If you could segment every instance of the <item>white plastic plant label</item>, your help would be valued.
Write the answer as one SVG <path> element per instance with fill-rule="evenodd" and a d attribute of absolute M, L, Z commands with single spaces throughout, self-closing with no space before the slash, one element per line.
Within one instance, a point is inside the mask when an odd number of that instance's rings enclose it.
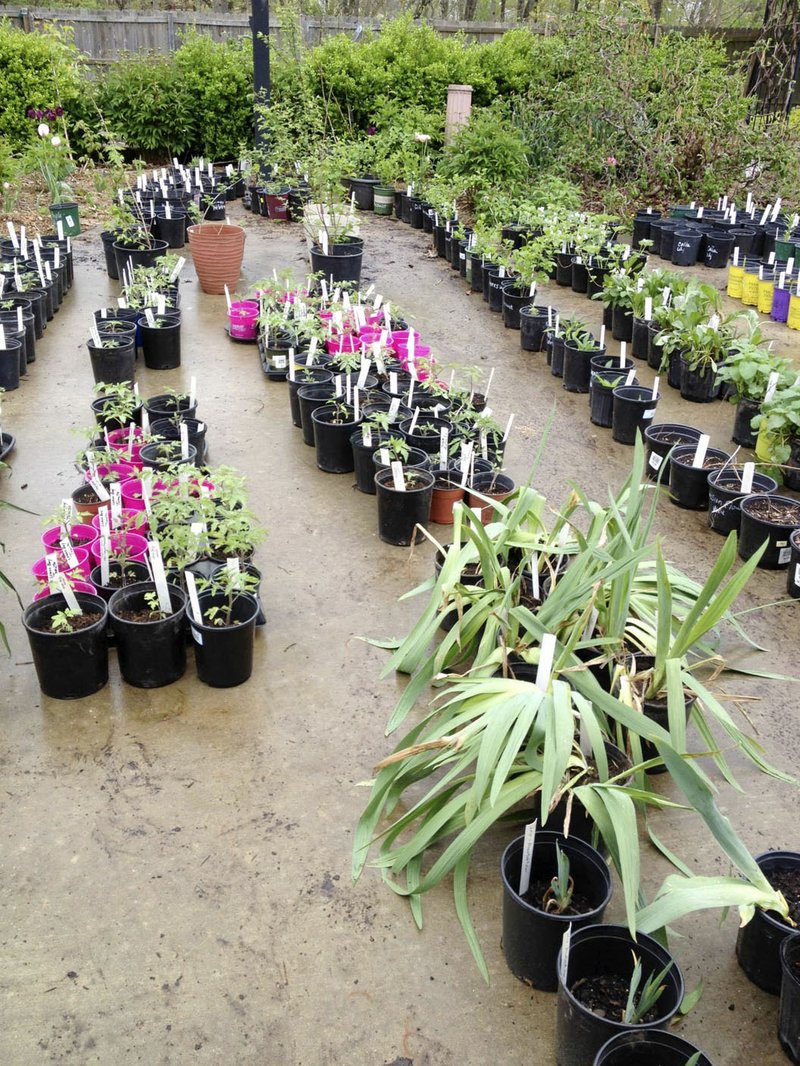
<path fill-rule="evenodd" d="M 409 384 L 409 388 L 406 403 L 406 407 L 413 408 L 413 397 L 415 380 L 415 376 L 412 374 Z"/>
<path fill-rule="evenodd" d="M 69 610 L 78 614 L 83 614 L 82 610 L 74 592 L 65 573 L 59 572 L 57 576 L 56 581 L 59 590 L 65 599 Z"/>
<path fill-rule="evenodd" d="M 172 605 L 166 578 L 160 546 L 157 540 L 153 539 L 148 542 L 148 556 L 155 586 L 159 601 L 160 610 L 166 614 L 172 614 Z"/>
<path fill-rule="evenodd" d="M 636 371 L 636 367 L 631 367 L 626 377 L 625 381 L 625 385 L 628 386 L 632 385 L 635 377 Z"/>
<path fill-rule="evenodd" d="M 492 367 L 490 371 L 486 386 L 484 390 L 484 400 L 488 399 L 488 397 L 492 384 L 495 373 L 496 368 Z"/>
<path fill-rule="evenodd" d="M 179 425 L 179 429 L 181 453 L 181 458 L 188 461 L 189 455 L 188 425 L 185 421 L 181 421 Z"/>
<path fill-rule="evenodd" d="M 747 462 L 744 466 L 741 481 L 741 488 L 742 492 L 749 494 L 752 490 L 755 468 L 755 464 L 752 462 Z"/>
<path fill-rule="evenodd" d="M 108 587 L 110 579 L 109 552 L 109 535 L 101 533 L 100 542 L 100 555 L 101 577 L 101 582 L 104 587 Z"/>
<path fill-rule="evenodd" d="M 396 460 L 391 463 L 391 469 L 393 486 L 396 491 L 404 492 L 406 489 L 402 464 L 399 460 Z"/>
<path fill-rule="evenodd" d="M 775 393 L 779 379 L 779 372 L 772 372 L 769 376 L 764 398 L 764 402 L 770 401 L 773 397 Z"/>
<path fill-rule="evenodd" d="M 413 413 L 409 430 L 409 435 L 413 434 L 415 431 L 420 412 L 420 407 L 415 407 Z"/>
<path fill-rule="evenodd" d="M 542 690 L 546 691 L 550 683 L 554 655 L 556 642 L 556 638 L 554 634 L 546 633 L 541 638 L 538 664 L 535 685 Z"/>
<path fill-rule="evenodd" d="M 447 469 L 448 459 L 449 431 L 447 427 L 440 427 L 439 465 L 441 469 Z"/>
<path fill-rule="evenodd" d="M 398 381 L 397 372 L 391 371 L 389 375 L 389 384 L 391 393 L 397 393 L 398 389 Z"/>
<path fill-rule="evenodd" d="M 508 440 L 514 420 L 515 414 L 512 412 L 509 416 L 504 433 L 502 439 L 503 444 Z"/>
<path fill-rule="evenodd" d="M 795 565 L 794 578 L 794 584 L 800 587 L 800 563 Z"/>
<path fill-rule="evenodd" d="M 122 517 L 122 504 L 121 487 L 118 482 L 114 482 L 109 487 L 110 501 L 110 515 L 111 525 L 115 530 L 121 525 Z M 103 520 L 102 515 L 108 510 L 104 508 L 99 511 L 101 526 Z"/>
<path fill-rule="evenodd" d="M 184 577 L 191 608 L 191 613 L 196 622 L 202 622 L 202 616 L 197 592 L 195 576 L 190 570 L 185 570 Z M 203 645 L 203 640 L 202 633 L 195 629 L 195 627 L 191 627 L 192 636 L 196 643 Z"/>
<path fill-rule="evenodd" d="M 371 425 L 362 425 L 362 444 L 367 448 L 371 447 L 373 442 Z"/>
<path fill-rule="evenodd" d="M 653 302 L 652 297 L 649 296 L 645 298 L 644 309 L 644 320 L 648 322 L 652 321 Z"/>
<path fill-rule="evenodd" d="M 652 401 L 657 401 L 658 397 L 658 390 L 660 382 L 660 377 L 656 376 L 654 379 L 651 395 Z"/>
<path fill-rule="evenodd" d="M 395 422 L 399 413 L 400 403 L 400 397 L 395 397 L 391 400 L 388 415 L 390 424 Z"/>
<path fill-rule="evenodd" d="M 370 364 L 368 360 L 362 357 L 359 374 L 356 383 L 356 388 L 360 390 L 364 389 L 366 381 L 370 368 Z"/>
<path fill-rule="evenodd" d="M 529 891 L 538 819 L 525 826 L 523 849 L 520 872 L 519 889 L 518 893 L 521 898 Z"/>
<path fill-rule="evenodd" d="M 15 250 L 19 248 L 19 242 L 14 224 L 10 219 L 7 223 L 7 230 L 9 234 L 9 237 Z"/>
<path fill-rule="evenodd" d="M 692 468 L 699 468 L 703 467 L 707 451 L 710 441 L 710 436 L 707 434 L 702 434 L 698 441 L 692 463 Z"/>
<path fill-rule="evenodd" d="M 390 466 L 391 462 L 390 456 L 388 448 L 382 447 L 379 450 L 379 455 L 381 464 L 385 466 Z"/>
<path fill-rule="evenodd" d="M 787 547 L 779 549 L 778 560 L 779 565 L 784 565 L 789 563 L 791 558 L 791 549 L 788 545 Z"/>
<path fill-rule="evenodd" d="M 75 569 L 78 565 L 78 559 L 76 555 L 71 541 L 63 526 L 64 532 L 60 539 L 60 546 L 65 559 L 70 570 Z"/>
<path fill-rule="evenodd" d="M 648 464 L 654 471 L 658 471 L 661 467 L 663 462 L 663 457 L 655 452 L 651 452 L 648 460 Z"/>
<path fill-rule="evenodd" d="M 342 377 L 340 373 L 334 377 L 335 397 L 337 398 L 341 398 L 343 394 L 343 390 Z"/>
<path fill-rule="evenodd" d="M 47 581 L 51 592 L 57 591 L 58 587 L 58 577 L 59 571 L 57 554 L 52 553 L 48 553 L 45 557 Z"/>
<path fill-rule="evenodd" d="M 561 948 L 559 955 L 559 977 L 562 985 L 566 988 L 568 980 L 570 947 L 571 943 L 571 933 L 572 923 L 570 923 L 563 934 Z"/>

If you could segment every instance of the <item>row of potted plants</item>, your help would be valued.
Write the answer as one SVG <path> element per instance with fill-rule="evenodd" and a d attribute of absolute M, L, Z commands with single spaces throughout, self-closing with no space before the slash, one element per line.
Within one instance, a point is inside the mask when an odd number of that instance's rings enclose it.
<path fill-rule="evenodd" d="M 173 391 L 141 401 L 137 390 L 124 383 L 99 383 L 93 409 L 97 423 L 76 463 L 83 480 L 53 517 L 42 538 L 46 554 L 31 568 L 41 587 L 23 617 L 42 691 L 53 698 L 70 699 L 91 694 L 108 681 L 108 640 L 116 642 L 122 678 L 131 685 L 148 688 L 171 684 L 185 672 L 187 635 L 193 640 L 199 678 L 212 686 L 225 687 L 246 682 L 252 671 L 254 626 L 263 616 L 258 595 L 261 575 L 251 562 L 255 545 L 263 534 L 247 505 L 243 479 L 229 468 L 200 466 L 207 426 L 195 418 L 196 399 Z"/>

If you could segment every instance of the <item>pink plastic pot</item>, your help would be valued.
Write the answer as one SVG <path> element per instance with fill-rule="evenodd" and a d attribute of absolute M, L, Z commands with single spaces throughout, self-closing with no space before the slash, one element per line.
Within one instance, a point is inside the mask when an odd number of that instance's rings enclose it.
<path fill-rule="evenodd" d="M 134 478 L 122 483 L 121 487 L 121 491 L 123 506 L 123 510 L 145 511 L 144 503 L 141 497 L 141 478 Z M 166 487 L 165 483 L 161 481 L 154 481 L 152 495 L 154 496 Z"/>
<path fill-rule="evenodd" d="M 88 547 L 97 538 L 98 532 L 92 525 L 80 524 L 74 524 L 69 527 L 69 536 L 74 546 Z M 43 534 L 41 538 L 46 554 L 50 554 L 59 550 L 62 531 L 62 526 L 49 527 Z"/>
<path fill-rule="evenodd" d="M 127 462 L 122 462 L 98 465 L 97 469 L 98 475 L 103 482 L 116 481 L 120 482 L 137 477 L 142 465 L 140 462 Z M 86 478 L 88 482 L 89 475 L 87 471 Z M 117 475 L 114 477 L 109 477 L 109 475 Z"/>
<path fill-rule="evenodd" d="M 145 535 L 149 529 L 149 523 L 146 514 L 143 509 L 141 510 L 130 509 L 123 507 L 121 512 L 122 524 L 123 529 L 133 531 Z M 92 525 L 97 532 L 98 537 L 100 530 L 100 519 L 98 514 L 92 518 Z"/>
<path fill-rule="evenodd" d="M 256 338 L 259 309 L 258 303 L 254 301 L 238 301 L 232 303 L 229 313 L 229 330 L 231 338 L 246 340 L 252 340 Z"/>
<path fill-rule="evenodd" d="M 111 548 L 110 555 L 112 559 L 124 550 L 130 561 L 144 561 L 147 555 L 147 541 L 145 537 L 134 532 L 124 531 L 126 532 L 112 532 L 110 536 Z M 91 546 L 90 551 L 96 563 L 100 563 L 100 541 L 96 540 Z"/>
<path fill-rule="evenodd" d="M 326 349 L 329 354 L 334 355 L 342 353 L 350 353 L 358 351 L 360 346 L 360 338 L 350 334 L 340 334 L 326 341 Z"/>
<path fill-rule="evenodd" d="M 431 348 L 425 345 L 417 344 L 415 346 L 413 355 L 415 363 L 422 361 L 426 361 L 430 358 Z M 393 345 L 395 353 L 400 361 L 405 364 L 410 363 L 410 353 L 407 344 L 400 344 L 395 342 Z"/>
<path fill-rule="evenodd" d="M 133 463 L 134 465 L 141 466 L 139 459 L 139 452 L 142 445 L 141 439 L 143 435 L 142 429 L 136 425 L 134 429 L 134 441 L 129 456 L 128 447 L 129 428 L 125 427 L 108 432 L 108 443 L 111 448 L 122 453 L 121 458 L 123 462 Z"/>
<path fill-rule="evenodd" d="M 407 347 L 408 341 L 411 331 L 407 330 L 400 331 L 394 331 L 389 335 L 389 339 L 392 346 L 396 350 L 398 345 L 403 345 Z M 413 330 L 415 343 L 418 344 L 421 340 L 421 335 L 415 330 Z"/>
<path fill-rule="evenodd" d="M 76 580 L 68 575 L 68 579 L 70 586 L 75 592 L 97 595 L 97 589 L 91 582 L 84 580 Z M 46 585 L 38 591 L 33 596 L 34 601 L 42 599 L 50 595 L 52 590 Z"/>
<path fill-rule="evenodd" d="M 66 559 L 60 550 L 49 554 L 55 555 L 58 561 L 58 568 L 60 572 L 79 574 L 84 578 L 89 578 L 92 566 L 89 562 L 89 552 L 86 548 L 75 547 L 74 552 L 79 564 L 70 570 Z M 46 557 L 42 557 L 32 565 L 31 571 L 36 579 L 42 581 L 47 581 L 47 566 Z"/>

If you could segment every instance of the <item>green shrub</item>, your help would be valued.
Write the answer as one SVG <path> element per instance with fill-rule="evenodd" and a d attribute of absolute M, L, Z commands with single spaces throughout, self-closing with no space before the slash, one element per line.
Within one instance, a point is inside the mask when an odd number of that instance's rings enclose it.
<path fill-rule="evenodd" d="M 239 143 L 252 139 L 252 51 L 247 38 L 217 44 L 204 34 L 190 33 L 173 56 L 129 56 L 112 65 L 99 87 L 98 101 L 109 128 L 122 140 L 133 154 L 149 153 L 155 155 L 204 156 L 213 160 L 234 157 Z"/>
<path fill-rule="evenodd" d="M 28 109 L 45 110 L 62 106 L 69 118 L 82 116 L 89 90 L 79 54 L 70 41 L 68 35 L 50 27 L 39 33 L 28 34 L 14 27 L 5 19 L 0 19 L 0 138 L 11 151 L 19 153 L 35 141 L 37 123 L 27 116 Z"/>
<path fill-rule="evenodd" d="M 521 185 L 528 175 L 529 167 L 524 139 L 519 132 L 508 120 L 508 107 L 501 101 L 489 107 L 474 110 L 468 122 L 457 133 L 452 143 L 443 153 L 437 172 L 442 177 L 474 195 L 476 191 L 499 185 L 515 187 Z"/>

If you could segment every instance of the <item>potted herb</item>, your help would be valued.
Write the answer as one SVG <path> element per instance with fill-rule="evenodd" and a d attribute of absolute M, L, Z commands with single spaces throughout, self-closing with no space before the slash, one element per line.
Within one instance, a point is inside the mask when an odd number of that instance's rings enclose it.
<path fill-rule="evenodd" d="M 316 461 L 318 469 L 332 473 L 346 473 L 354 470 L 354 460 L 351 439 L 354 430 L 363 417 L 361 413 L 356 413 L 355 407 L 333 396 L 322 405 L 313 410 L 311 414 L 316 452 Z"/>
<path fill-rule="evenodd" d="M 120 587 L 111 597 L 108 606 L 111 624 L 116 640 L 120 670 L 123 678 L 127 683 L 139 688 L 155 688 L 170 684 L 182 677 L 186 666 L 186 646 L 184 626 L 186 594 L 174 585 L 169 586 L 163 601 L 154 583 L 149 580 Z"/>
<path fill-rule="evenodd" d="M 91 405 L 99 427 L 110 431 L 129 427 L 131 423 L 140 425 L 142 404 L 140 399 L 131 386 L 129 381 L 117 382 L 96 382 L 93 389 L 97 397 Z"/>
<path fill-rule="evenodd" d="M 199 679 L 212 687 L 234 687 L 246 682 L 252 674 L 255 626 L 260 606 L 252 592 L 257 586 L 257 579 L 239 569 L 227 567 L 216 570 L 213 580 L 200 582 L 197 600 L 192 602 L 188 615 L 194 640 L 197 671 Z"/>
<path fill-rule="evenodd" d="M 72 607 L 63 593 L 54 593 L 34 602 L 23 611 L 22 622 L 27 634 L 39 685 L 44 695 L 57 699 L 78 699 L 94 694 L 108 681 L 107 605 L 100 597 L 80 592 L 69 593 L 75 599 Z"/>
<path fill-rule="evenodd" d="M 400 461 L 394 461 L 390 467 L 380 467 L 375 475 L 375 481 L 378 509 L 378 534 L 381 540 L 394 545 L 407 545 L 420 542 L 424 535 L 421 528 L 429 522 L 434 479 L 430 470 L 401 465 Z"/>

